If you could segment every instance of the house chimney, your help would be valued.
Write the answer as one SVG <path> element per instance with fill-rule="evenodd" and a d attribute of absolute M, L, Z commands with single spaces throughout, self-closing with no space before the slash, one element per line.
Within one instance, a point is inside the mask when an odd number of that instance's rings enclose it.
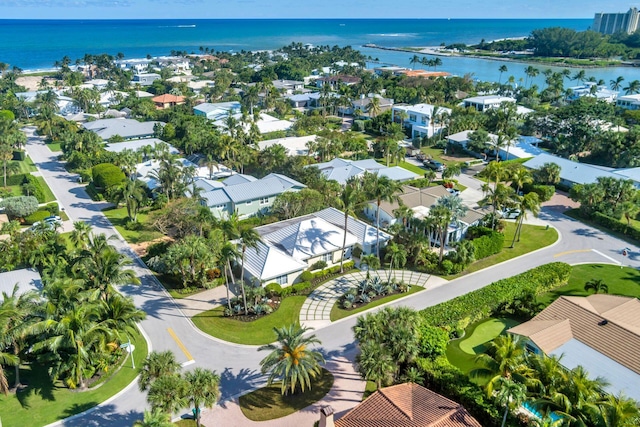
<path fill-rule="evenodd" d="M 334 412 L 332 406 L 327 405 L 320 408 L 320 414 L 319 427 L 335 427 L 334 420 Z"/>

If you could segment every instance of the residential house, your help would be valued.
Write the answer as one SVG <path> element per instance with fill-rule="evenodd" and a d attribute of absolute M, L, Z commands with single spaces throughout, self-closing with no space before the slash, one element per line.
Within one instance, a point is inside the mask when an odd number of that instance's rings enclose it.
<path fill-rule="evenodd" d="M 186 85 L 197 94 L 199 94 L 202 90 L 207 88 L 214 87 L 216 83 L 212 80 L 200 80 L 196 81 L 191 81 Z"/>
<path fill-rule="evenodd" d="M 376 67 L 373 69 L 375 74 L 379 76 L 381 76 L 385 74 L 398 75 L 408 70 L 406 68 L 397 66 L 382 66 L 380 67 Z"/>
<path fill-rule="evenodd" d="M 127 141 L 118 143 L 109 143 L 104 147 L 106 151 L 118 153 L 127 150 L 137 151 L 141 149 L 146 146 L 151 146 L 156 149 L 160 146 L 165 145 L 168 147 L 169 153 L 174 154 L 178 154 L 179 150 L 173 146 L 157 138 L 141 138 L 143 139 L 131 140 Z"/>
<path fill-rule="evenodd" d="M 270 209 L 277 196 L 287 191 L 299 191 L 306 186 L 283 175 L 272 173 L 259 180 L 246 175 L 235 174 L 223 181 L 224 186 L 201 194 L 202 203 L 210 208 L 214 216 L 222 218 L 228 217 L 235 212 L 240 218 L 244 218 L 267 213 Z"/>
<path fill-rule="evenodd" d="M 293 122 L 286 120 L 282 120 L 265 113 L 259 112 L 259 120 L 254 123 L 256 125 L 260 134 L 264 134 L 279 131 L 285 131 L 289 129 L 293 126 Z M 225 116 L 215 121 L 214 120 L 214 125 L 226 131 L 226 121 L 228 116 Z M 242 115 L 240 112 L 232 115 L 236 121 L 241 123 Z M 244 131 L 249 132 L 250 131 L 251 123 L 243 123 Z"/>
<path fill-rule="evenodd" d="M 160 186 L 155 177 L 160 167 L 160 161 L 153 159 L 136 165 L 136 171 L 137 179 L 145 183 L 150 190 L 154 190 Z M 184 158 L 177 158 L 176 160 L 181 168 L 190 168 L 194 171 L 197 171 L 197 166 L 191 162 Z"/>
<path fill-rule="evenodd" d="M 623 109 L 636 110 L 640 109 L 640 94 L 628 94 L 630 95 L 618 96 L 616 100 L 616 106 Z"/>
<path fill-rule="evenodd" d="M 498 155 L 501 160 L 508 160 L 528 158 L 534 157 L 545 152 L 537 147 L 539 143 L 543 141 L 538 138 L 531 136 L 519 136 L 516 140 L 512 141 L 508 147 L 504 144 L 498 148 Z M 447 136 L 449 144 L 459 145 L 466 149 L 471 135 L 474 131 L 470 130 L 466 130 Z M 493 146 L 493 155 L 495 158 L 495 148 L 499 140 L 498 135 L 488 133 L 490 140 L 488 144 Z M 483 153 L 476 153 L 480 155 L 487 155 Z"/>
<path fill-rule="evenodd" d="M 102 119 L 84 123 L 82 125 L 85 129 L 94 132 L 104 140 L 108 140 L 114 136 L 119 136 L 126 140 L 133 139 L 149 138 L 155 134 L 154 129 L 156 125 L 164 126 L 164 123 L 156 121 L 142 122 L 138 122 L 137 120 L 120 118 Z"/>
<path fill-rule="evenodd" d="M 338 86 L 341 85 L 351 86 L 359 83 L 362 81 L 359 77 L 344 75 L 333 75 L 331 76 L 327 76 L 321 77 L 315 80 L 316 86 L 322 88 L 325 84 L 329 85 L 332 90 L 337 90 Z"/>
<path fill-rule="evenodd" d="M 249 281 L 255 281 L 264 285 L 275 282 L 283 286 L 289 286 L 298 281 L 302 272 L 310 268 L 318 261 L 324 261 L 329 266 L 339 265 L 341 258 L 351 259 L 353 247 L 359 247 L 366 254 L 375 252 L 376 244 L 376 228 L 349 216 L 347 224 L 346 249 L 343 253 L 344 225 L 344 213 L 334 208 L 328 208 L 319 212 L 255 228 L 261 236 L 262 240 L 257 248 L 247 248 L 245 255 L 245 273 Z M 381 230 L 380 235 L 380 244 L 384 245 L 393 237 Z"/>
<path fill-rule="evenodd" d="M 500 106 L 503 102 L 514 103 L 515 105 L 516 101 L 514 98 L 497 95 L 482 95 L 484 96 L 479 96 L 467 98 L 463 100 L 463 104 L 464 108 L 473 108 L 481 112 L 485 111 L 492 108 L 496 108 Z"/>
<path fill-rule="evenodd" d="M 62 91 L 58 90 L 52 90 L 56 95 L 56 104 L 58 109 L 57 113 L 64 116 L 79 113 L 81 109 L 72 98 L 64 95 Z M 15 93 L 16 98 L 22 99 L 29 104 L 36 103 L 39 95 L 47 93 L 48 91 L 41 90 L 41 91 L 19 92 Z"/>
<path fill-rule="evenodd" d="M 591 97 L 614 104 L 619 93 L 610 89 L 605 85 L 599 85 L 594 82 L 585 82 L 584 84 L 577 86 L 567 88 L 567 93 L 570 93 L 567 97 L 567 102 L 572 102 L 582 97 Z"/>
<path fill-rule="evenodd" d="M 293 108 L 304 109 L 308 109 L 321 108 L 321 98 L 324 96 L 318 92 L 313 92 L 309 93 L 306 93 L 290 95 L 284 97 L 289 100 Z M 338 93 L 331 92 L 324 97 L 332 98 L 339 97 Z"/>
<path fill-rule="evenodd" d="M 405 383 L 379 389 L 340 418 L 334 422 L 335 427 L 362 427 L 366 426 L 387 427 L 481 427 L 480 423 L 471 416 L 463 406 L 418 384 L 412 383 Z M 325 425 L 331 424 L 325 421 Z"/>
<path fill-rule="evenodd" d="M 227 117 L 230 114 L 238 114 L 241 110 L 241 106 L 240 102 L 234 101 L 229 102 L 213 103 L 203 103 L 193 107 L 194 113 L 196 115 L 205 117 L 210 120 L 220 120 Z"/>
<path fill-rule="evenodd" d="M 349 106 L 339 106 L 337 110 L 339 114 L 353 115 L 359 117 L 370 118 L 369 107 L 373 98 L 377 98 L 380 106 L 380 114 L 392 108 L 394 102 L 393 99 L 385 98 L 377 94 L 370 94 L 367 96 L 363 95 L 359 98 L 351 101 Z"/>
<path fill-rule="evenodd" d="M 443 115 L 451 115 L 451 108 L 440 107 L 429 104 L 418 104 L 414 105 L 395 105 L 392 109 L 392 121 L 400 123 L 401 115 L 404 115 L 403 126 L 411 129 L 411 134 L 413 138 L 426 136 L 430 137 L 441 131 L 443 127 L 442 120 Z"/>
<path fill-rule="evenodd" d="M 275 88 L 279 91 L 286 94 L 292 94 L 296 91 L 300 91 L 304 89 L 304 81 L 288 80 L 280 79 L 282 80 L 273 80 L 272 83 Z"/>
<path fill-rule="evenodd" d="M 275 145 L 280 145 L 284 147 L 288 156 L 305 156 L 309 155 L 309 150 L 308 148 L 309 144 L 315 142 L 317 138 L 316 134 L 307 136 L 297 137 L 289 137 L 267 140 L 258 142 L 258 146 L 261 151 Z"/>
<path fill-rule="evenodd" d="M 398 200 L 393 202 L 383 201 L 381 202 L 379 215 L 380 227 L 387 228 L 398 222 L 401 222 L 408 218 L 397 218 L 394 212 L 402 206 L 410 208 L 413 212 L 413 218 L 422 219 L 428 216 L 431 208 L 436 205 L 437 201 L 440 197 L 447 196 L 451 194 L 445 187 L 441 186 L 430 187 L 422 189 L 410 186 L 404 186 L 402 193 L 397 194 Z M 449 225 L 445 242 L 445 246 L 448 246 L 463 239 L 469 227 L 478 225 L 485 215 L 483 212 L 468 208 L 465 214 L 457 223 L 453 222 Z M 376 200 L 368 202 L 364 210 L 364 214 L 375 224 L 378 206 Z M 440 243 L 435 234 L 430 236 L 433 243 Z"/>
<path fill-rule="evenodd" d="M 156 73 L 142 73 L 133 75 L 133 80 L 131 81 L 131 85 L 150 86 L 152 85 L 154 81 L 162 79 L 160 75 Z"/>
<path fill-rule="evenodd" d="M 125 92 L 112 90 L 114 91 L 107 91 L 100 93 L 100 97 L 98 102 L 102 107 L 107 108 L 111 106 L 119 104 L 130 95 Z"/>
<path fill-rule="evenodd" d="M 43 289 L 43 282 L 38 270 L 31 268 L 8 271 L 0 273 L 0 302 L 2 302 L 1 294 L 5 293 L 11 295 L 16 285 L 18 286 L 18 295 L 20 295 L 30 291 L 34 291 L 40 293 Z"/>
<path fill-rule="evenodd" d="M 380 176 L 385 176 L 395 181 L 402 182 L 420 178 L 420 176 L 412 172 L 398 166 L 392 167 L 387 167 L 379 163 L 372 159 L 356 160 L 348 160 L 336 158 L 328 162 L 315 164 L 307 167 L 317 167 L 327 179 L 336 181 L 341 184 L 345 184 L 350 178 L 363 176 L 366 172 L 371 173 L 376 173 Z"/>
<path fill-rule="evenodd" d="M 155 104 L 157 109 L 163 110 L 169 108 L 179 105 L 184 105 L 186 97 L 182 96 L 178 96 L 170 94 L 162 94 L 151 99 Z"/>
<path fill-rule="evenodd" d="M 596 294 L 586 297 L 562 296 L 529 321 L 509 329 L 509 333 L 523 337 L 527 350 L 533 353 L 559 357 L 562 365 L 569 370 L 580 366 L 584 367 L 592 378 L 603 377 L 608 383 L 604 390 L 614 395 L 623 394 L 640 402 L 640 357 L 640 315 L 640 300 L 633 298 L 602 294 Z"/>

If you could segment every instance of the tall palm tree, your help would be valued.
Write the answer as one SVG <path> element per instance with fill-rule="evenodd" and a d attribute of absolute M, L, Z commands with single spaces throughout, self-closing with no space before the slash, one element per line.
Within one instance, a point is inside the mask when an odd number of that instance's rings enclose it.
<path fill-rule="evenodd" d="M 356 210 L 362 205 L 363 201 L 361 197 L 361 192 L 359 186 L 359 181 L 350 180 L 343 188 L 337 200 L 339 207 L 344 213 L 344 228 L 343 235 L 342 254 L 340 262 L 340 273 L 344 273 L 344 256 L 346 249 L 346 243 L 348 231 L 348 222 L 349 216 L 356 214 Z"/>
<path fill-rule="evenodd" d="M 140 209 L 147 198 L 142 181 L 128 179 L 118 187 L 115 190 L 112 194 L 112 202 L 117 205 L 124 202 L 127 212 L 128 217 L 130 221 L 137 222 L 137 215 Z"/>
<path fill-rule="evenodd" d="M 609 290 L 608 285 L 601 279 L 589 279 L 584 286 L 584 290 L 587 292 L 593 291 L 596 295 L 602 293 L 607 294 Z"/>
<path fill-rule="evenodd" d="M 145 312 L 136 308 L 131 297 L 125 297 L 117 293 L 113 293 L 108 296 L 106 300 L 100 300 L 101 310 L 101 317 L 106 320 L 102 322 L 108 327 L 119 337 L 121 342 L 124 341 L 121 335 L 124 334 L 125 336 L 136 331 L 136 323 L 144 320 L 146 316 Z"/>
<path fill-rule="evenodd" d="M 195 411 L 196 426 L 200 427 L 200 417 L 201 419 L 200 408 L 203 406 L 207 408 L 213 407 L 217 401 L 220 393 L 219 389 L 220 377 L 215 371 L 211 371 L 201 368 L 196 368 L 192 371 L 185 373 L 184 378 L 187 384 L 186 397 L 193 404 Z"/>
<path fill-rule="evenodd" d="M 178 373 L 173 375 L 163 376 L 157 379 L 151 384 L 147 397 L 147 401 L 151 404 L 152 410 L 158 410 L 164 413 L 169 421 L 172 413 L 176 412 L 188 405 L 188 401 L 186 397 L 188 384 Z"/>
<path fill-rule="evenodd" d="M 640 93 L 640 80 L 634 80 L 630 82 L 629 83 L 624 89 L 626 95 L 632 94 L 636 94 Z"/>
<path fill-rule="evenodd" d="M 479 367 L 469 372 L 470 377 L 475 380 L 486 381 L 484 385 L 487 396 L 491 396 L 496 388 L 500 386 L 501 378 L 507 378 L 522 384 L 526 383 L 531 371 L 524 364 L 525 353 L 524 346 L 517 336 L 510 335 L 504 335 L 498 337 L 490 343 L 487 352 L 479 354 L 474 360 Z"/>
<path fill-rule="evenodd" d="M 363 189 L 368 198 L 375 199 L 377 207 L 376 212 L 376 254 L 379 259 L 380 255 L 379 238 L 380 220 L 380 206 L 383 201 L 393 202 L 398 199 L 395 193 L 402 192 L 402 186 L 396 181 L 394 181 L 385 176 L 380 176 L 376 174 L 365 173 L 363 181 Z"/>
<path fill-rule="evenodd" d="M 501 84 L 501 77 L 504 72 L 508 72 L 508 68 L 507 66 L 503 64 L 498 69 L 498 70 L 500 74 L 499 80 L 499 84 Z"/>
<path fill-rule="evenodd" d="M 368 280 L 370 277 L 370 271 L 373 270 L 378 269 L 380 266 L 380 261 L 378 257 L 374 254 L 369 254 L 367 255 L 363 255 L 360 260 L 360 266 L 366 265 L 367 266 L 367 270 L 366 277 Z"/>
<path fill-rule="evenodd" d="M 240 282 L 245 310 L 245 315 L 249 314 L 247 305 L 245 288 L 244 283 L 244 270 L 245 256 L 247 248 L 252 248 L 259 252 L 259 243 L 261 242 L 261 238 L 260 234 L 256 232 L 253 228 L 249 227 L 241 227 L 239 231 L 239 235 L 241 244 L 241 271 Z"/>
<path fill-rule="evenodd" d="M 514 170 L 510 173 L 510 177 L 511 183 L 516 185 L 516 194 L 519 194 L 521 190 L 524 185 L 532 183 L 533 179 L 531 173 L 526 167 L 520 166 Z"/>
<path fill-rule="evenodd" d="M 610 86 L 612 90 L 616 91 L 620 91 L 622 88 L 622 82 L 625 80 L 623 76 L 619 76 L 615 79 L 610 80 Z"/>
<path fill-rule="evenodd" d="M 514 235 L 514 239 L 512 242 L 512 248 L 516 240 L 517 241 L 520 241 L 521 232 L 524 220 L 527 216 L 527 211 L 537 217 L 540 211 L 540 203 L 539 198 L 537 193 L 531 192 L 521 197 L 516 195 L 515 197 L 518 202 L 515 207 L 520 210 L 517 220 L 517 224 L 516 231 Z"/>
<path fill-rule="evenodd" d="M 224 274 L 226 290 L 228 310 L 232 310 L 231 304 L 230 289 L 231 284 L 229 280 L 231 277 L 233 280 L 233 272 L 231 266 L 232 261 L 238 260 L 239 254 L 235 245 L 228 241 L 223 244 L 219 258 L 219 262 Z"/>
<path fill-rule="evenodd" d="M 0 146 L 0 160 L 3 164 L 3 186 L 7 188 L 7 169 L 8 163 L 13 157 L 13 149 L 10 145 L 2 144 Z"/>
<path fill-rule="evenodd" d="M 436 231 L 438 240 L 440 246 L 439 257 L 439 261 L 441 264 L 444 256 L 444 248 L 446 240 L 448 228 L 451 221 L 451 212 L 445 205 L 435 205 L 429 212 L 429 217 L 432 225 Z"/>
<path fill-rule="evenodd" d="M 371 98 L 369 104 L 368 104 L 366 109 L 370 116 L 374 118 L 380 114 L 381 112 L 380 99 L 374 96 L 375 97 Z"/>
<path fill-rule="evenodd" d="M 405 245 L 397 244 L 394 242 L 387 246 L 385 257 L 389 262 L 389 270 L 388 281 L 391 282 L 391 276 L 393 268 L 403 268 L 407 261 L 407 252 L 404 246 Z"/>
<path fill-rule="evenodd" d="M 508 413 L 511 408 L 517 408 L 526 398 L 526 388 L 524 384 L 517 383 L 510 379 L 504 378 L 500 378 L 499 383 L 499 388 L 496 395 L 496 402 L 505 408 L 501 426 L 505 427 Z"/>
<path fill-rule="evenodd" d="M 313 328 L 301 327 L 292 324 L 288 327 L 274 328 L 277 336 L 278 345 L 270 344 L 259 347 L 258 351 L 268 350 L 272 352 L 260 362 L 261 370 L 263 374 L 269 373 L 267 384 L 271 386 L 275 381 L 280 383 L 282 394 L 295 393 L 299 387 L 303 393 L 306 388 L 312 388 L 311 379 L 315 379 L 321 372 L 321 364 L 325 363 L 322 353 L 316 350 L 311 350 L 309 346 L 321 343 L 315 335 L 304 336 L 304 334 Z"/>
<path fill-rule="evenodd" d="M 136 421 L 133 425 L 135 427 L 172 427 L 175 425 L 167 420 L 166 414 L 161 411 L 157 409 L 149 411 L 146 410 L 144 411 L 143 420 Z"/>
<path fill-rule="evenodd" d="M 368 340 L 360 344 L 360 352 L 357 357 L 356 361 L 358 366 L 358 370 L 364 379 L 375 382 L 377 389 L 393 381 L 393 375 L 396 369 L 396 364 L 389 353 L 382 348 L 379 343 L 372 340 Z"/>
<path fill-rule="evenodd" d="M 605 400 L 599 403 L 599 407 L 604 427 L 630 427 L 640 425 L 640 413 L 636 402 L 622 395 L 616 395 L 608 394 Z"/>
<path fill-rule="evenodd" d="M 139 389 L 142 391 L 146 391 L 154 381 L 162 377 L 175 375 L 180 371 L 181 365 L 176 361 L 175 356 L 172 351 L 166 351 L 162 352 L 152 351 L 146 358 L 141 367 L 138 381 Z"/>

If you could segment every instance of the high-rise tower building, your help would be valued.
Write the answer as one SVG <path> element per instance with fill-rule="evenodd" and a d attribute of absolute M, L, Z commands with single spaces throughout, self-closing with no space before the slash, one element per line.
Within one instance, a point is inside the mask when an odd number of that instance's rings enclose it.
<path fill-rule="evenodd" d="M 595 13 L 594 20 L 591 30 L 604 34 L 613 34 L 619 32 L 623 32 L 629 34 L 635 32 L 638 28 L 640 14 L 637 8 L 630 8 L 628 12 L 624 13 Z"/>

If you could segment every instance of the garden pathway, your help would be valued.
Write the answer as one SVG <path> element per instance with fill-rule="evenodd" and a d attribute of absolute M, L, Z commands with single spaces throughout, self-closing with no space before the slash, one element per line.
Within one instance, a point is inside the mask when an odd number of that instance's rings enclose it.
<path fill-rule="evenodd" d="M 357 271 L 338 277 L 327 282 L 319 287 L 310 294 L 304 303 L 301 309 L 299 318 L 300 324 L 317 329 L 326 326 L 331 323 L 330 316 L 331 310 L 337 300 L 352 287 L 356 287 L 358 283 L 366 278 L 366 271 Z M 405 270 L 393 270 L 391 276 L 408 284 L 420 286 L 425 288 L 432 288 L 443 284 L 448 281 L 439 277 L 413 271 Z M 383 281 L 387 281 L 389 273 L 387 270 L 371 270 L 371 277 L 377 276 Z"/>

